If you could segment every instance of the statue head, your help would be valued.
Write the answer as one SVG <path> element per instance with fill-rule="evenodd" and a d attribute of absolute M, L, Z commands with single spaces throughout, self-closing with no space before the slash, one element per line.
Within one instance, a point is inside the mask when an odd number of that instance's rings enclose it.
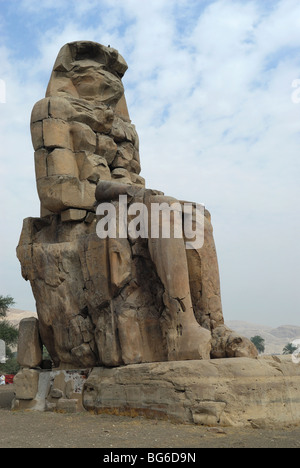
<path fill-rule="evenodd" d="M 122 56 L 115 49 L 93 42 L 80 41 L 69 43 L 62 47 L 55 62 L 47 90 L 45 99 L 37 103 L 32 112 L 31 126 L 32 138 L 35 151 L 36 174 L 38 191 L 44 213 L 59 213 L 69 208 L 92 210 L 95 202 L 95 191 L 97 183 L 103 180 L 108 181 L 113 180 L 130 185 L 135 184 L 144 187 L 145 181 L 139 174 L 141 169 L 139 157 L 138 138 L 135 128 L 131 123 L 126 103 L 122 78 L 128 67 Z"/>
<path fill-rule="evenodd" d="M 128 67 L 125 61 L 118 51 L 114 49 L 94 42 L 82 41 L 69 43 L 62 47 L 56 60 L 48 87 L 46 97 L 57 96 L 65 97 L 70 96 L 77 98 L 86 100 L 95 105 L 101 104 L 105 104 L 115 108 L 118 103 L 124 94 L 124 88 L 122 83 L 122 79 Z"/>

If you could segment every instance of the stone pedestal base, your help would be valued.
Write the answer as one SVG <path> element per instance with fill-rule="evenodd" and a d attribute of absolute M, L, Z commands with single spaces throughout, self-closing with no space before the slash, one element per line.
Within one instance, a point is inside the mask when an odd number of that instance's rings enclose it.
<path fill-rule="evenodd" d="M 269 426 L 276 427 L 300 423 L 300 365 L 294 365 L 290 356 L 275 356 L 256 359 L 240 358 L 203 361 L 170 362 L 133 365 L 113 369 L 95 368 L 85 383 L 83 391 L 83 407 L 100 414 L 104 413 L 135 416 L 142 415 L 147 417 L 168 419 L 176 422 L 215 426 L 251 426 L 256 427 Z"/>
<path fill-rule="evenodd" d="M 116 368 L 97 368 L 86 370 L 57 370 L 47 371 L 24 369 L 15 377 L 14 386 L 16 394 L 13 409 L 21 409 L 45 411 L 76 412 L 84 409 L 100 414 L 110 414 L 132 416 L 143 416 L 154 419 L 164 419 L 176 422 L 213 426 L 262 427 L 282 427 L 287 425 L 300 424 L 300 365 L 293 364 L 291 356 L 271 356 L 257 359 L 241 358 L 200 361 L 166 362 L 132 365 Z"/>
<path fill-rule="evenodd" d="M 14 380 L 15 396 L 12 406 L 13 410 L 51 411 L 70 413 L 74 413 L 84 411 L 82 404 L 82 389 L 90 370 L 52 370 L 47 371 L 25 368 L 16 375 Z"/>

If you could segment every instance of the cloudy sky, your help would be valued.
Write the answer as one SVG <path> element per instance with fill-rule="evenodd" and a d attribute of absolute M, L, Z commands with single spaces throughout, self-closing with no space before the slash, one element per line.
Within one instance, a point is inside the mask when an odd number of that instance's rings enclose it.
<path fill-rule="evenodd" d="M 57 53 L 65 43 L 76 40 L 92 40 L 118 49 L 130 67 L 123 80 L 131 118 L 137 129 L 141 142 L 142 175 L 146 178 L 148 188 L 157 188 L 174 197 L 204 203 L 212 215 L 220 267 L 225 320 L 242 320 L 275 326 L 282 324 L 300 325 L 300 247 L 299 187 L 300 177 L 299 159 L 300 149 L 300 80 L 300 46 L 300 0 L 133 0 L 0 0 L 0 191 L 1 203 L 0 260 L 0 294 L 13 296 L 19 309 L 36 310 L 30 286 L 23 280 L 15 253 L 24 217 L 39 216 L 39 202 L 35 186 L 33 155 L 29 127 L 30 114 L 34 103 L 43 97 Z"/>

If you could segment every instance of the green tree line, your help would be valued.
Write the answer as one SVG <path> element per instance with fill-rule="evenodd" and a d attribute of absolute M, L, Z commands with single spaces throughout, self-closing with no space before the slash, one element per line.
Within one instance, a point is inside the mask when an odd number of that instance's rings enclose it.
<path fill-rule="evenodd" d="M 7 311 L 15 304 L 14 299 L 10 296 L 4 296 L 0 295 L 0 339 L 4 341 L 6 345 L 6 354 L 7 360 L 5 364 L 0 364 L 0 374 L 13 374 L 18 373 L 19 367 L 15 353 L 11 349 L 17 345 L 18 337 L 18 331 L 17 327 L 13 326 L 7 319 Z"/>
<path fill-rule="evenodd" d="M 265 351 L 265 341 L 261 336 L 257 335 L 251 338 L 251 342 L 255 345 L 259 353 L 259 354 L 263 354 Z M 283 348 L 282 353 L 284 355 L 286 355 L 293 354 L 297 349 L 298 348 L 291 343 L 289 343 Z"/>

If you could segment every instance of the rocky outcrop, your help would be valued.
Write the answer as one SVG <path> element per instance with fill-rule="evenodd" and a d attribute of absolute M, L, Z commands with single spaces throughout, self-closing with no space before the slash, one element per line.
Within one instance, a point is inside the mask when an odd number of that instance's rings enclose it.
<path fill-rule="evenodd" d="M 32 111 L 31 132 L 34 149 L 37 187 L 41 203 L 41 218 L 29 218 L 25 220 L 17 252 L 22 268 L 23 277 L 30 281 L 37 306 L 40 337 L 56 365 L 80 368 L 99 366 L 111 367 L 157 361 L 175 361 L 229 357 L 257 356 L 256 350 L 250 341 L 235 334 L 224 326 L 220 290 L 219 272 L 210 214 L 205 210 L 200 221 L 204 238 L 202 243 L 186 247 L 189 240 L 184 224 L 186 217 L 190 217 L 192 227 L 198 226 L 197 205 L 191 202 L 191 213 L 187 212 L 184 203 L 155 190 L 146 189 L 144 180 L 141 176 L 138 135 L 129 117 L 122 80 L 128 65 L 117 51 L 91 42 L 74 42 L 63 47 L 55 63 L 45 98 L 37 103 Z M 99 206 L 114 213 L 114 219 L 108 217 L 107 223 L 112 222 L 119 234 L 102 236 L 99 232 L 99 223 L 105 221 L 104 211 L 99 214 Z M 143 230 L 136 236 L 138 220 L 132 218 L 138 204 L 140 212 L 148 213 L 141 218 L 150 229 L 146 236 Z M 162 229 L 168 217 L 173 236 L 154 235 L 155 228 Z M 160 206 L 160 216 L 156 226 L 149 214 L 153 205 Z M 132 221 L 136 229 L 134 233 L 128 228 L 125 236 L 119 233 L 123 225 Z"/>

